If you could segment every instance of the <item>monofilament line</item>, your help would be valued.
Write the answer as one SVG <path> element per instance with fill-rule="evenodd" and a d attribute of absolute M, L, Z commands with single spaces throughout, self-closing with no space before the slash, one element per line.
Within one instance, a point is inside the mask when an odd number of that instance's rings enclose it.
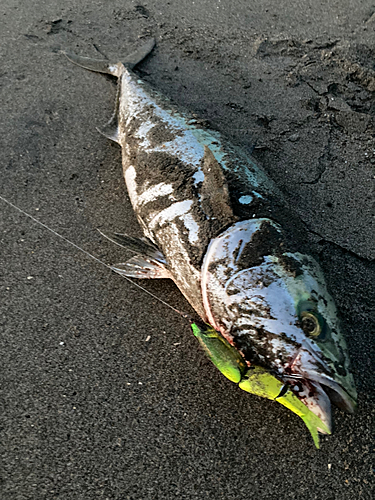
<path fill-rule="evenodd" d="M 112 266 L 104 262 L 96 257 L 67 238 L 45 224 L 9 201 L 0 195 L 0 199 L 7 204 L 24 215 L 32 220 L 36 223 L 77 249 L 103 266 L 115 272 Z M 125 279 L 135 287 L 136 287 L 164 305 L 168 307 L 181 316 L 186 317 L 186 315 L 149 291 L 133 281 L 129 278 L 123 275 L 116 274 Z"/>

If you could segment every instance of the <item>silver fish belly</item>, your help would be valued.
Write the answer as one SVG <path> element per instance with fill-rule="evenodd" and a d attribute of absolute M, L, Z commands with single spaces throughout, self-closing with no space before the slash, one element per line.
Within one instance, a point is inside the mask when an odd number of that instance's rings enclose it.
<path fill-rule="evenodd" d="M 328 291 L 320 266 L 315 259 L 301 252 L 299 237 L 301 233 L 299 222 L 275 185 L 248 155 L 234 146 L 218 132 L 210 130 L 188 114 L 178 109 L 168 100 L 139 79 L 132 69 L 146 54 L 146 49 L 125 64 L 89 61 L 75 56 L 68 56 L 76 63 L 87 68 L 116 75 L 119 83 L 115 114 L 101 132 L 121 145 L 123 172 L 132 205 L 147 240 L 140 243 L 144 251 L 117 270 L 127 276 L 147 278 L 167 277 L 172 279 L 202 319 L 210 324 L 238 349 L 247 362 L 261 364 L 290 386 L 300 400 L 330 428 L 330 401 L 350 412 L 355 408 L 356 391 L 334 302 Z M 127 237 L 127 244 L 134 244 L 134 239 Z"/>

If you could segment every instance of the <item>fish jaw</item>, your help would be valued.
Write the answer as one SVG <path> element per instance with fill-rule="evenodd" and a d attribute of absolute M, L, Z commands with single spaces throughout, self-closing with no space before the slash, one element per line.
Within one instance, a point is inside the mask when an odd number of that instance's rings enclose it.
<path fill-rule="evenodd" d="M 311 405 L 314 406 L 315 399 L 320 399 L 315 397 L 316 388 L 320 388 L 318 392 L 324 391 L 325 397 L 329 399 L 329 401 L 342 410 L 353 415 L 357 408 L 356 397 L 352 395 L 354 386 L 348 387 L 352 394 L 351 394 L 336 380 L 326 372 L 322 372 L 317 369 L 306 369 L 302 364 L 302 368 L 300 372 L 296 372 L 287 380 L 291 383 L 298 387 L 298 382 L 301 381 L 301 387 L 298 388 L 299 396 L 305 398 L 306 404 L 307 406 Z M 308 397 L 306 393 L 314 393 L 314 397 Z M 319 400 L 317 405 L 319 408 Z"/>
<path fill-rule="evenodd" d="M 289 385 L 291 391 L 306 408 L 308 412 L 301 411 L 301 406 L 295 404 L 295 398 L 285 404 L 289 409 L 300 416 L 308 427 L 316 445 L 319 449 L 319 441 L 315 433 L 316 430 L 323 434 L 331 434 L 332 430 L 332 403 L 349 413 L 354 413 L 357 405 L 355 399 L 336 381 L 331 377 L 324 373 L 320 373 L 316 370 L 304 370 L 303 374 L 295 371 L 293 375 L 284 379 Z M 317 425 L 315 419 L 311 418 L 311 414 L 315 415 L 323 425 Z M 282 404 L 284 402 L 277 400 Z M 299 359 L 301 353 L 298 356 Z"/>
<path fill-rule="evenodd" d="M 344 370 L 343 366 L 337 371 L 334 363 L 332 364 L 330 359 L 324 357 L 318 343 L 311 341 L 311 339 L 305 339 L 302 346 L 285 368 L 285 372 L 290 374 L 292 382 L 294 380 L 308 381 L 309 386 L 319 387 L 323 390 L 331 402 L 345 412 L 353 414 L 357 406 L 356 400 L 357 394 L 352 374 L 347 370 L 344 377 L 342 370 Z M 300 388 L 300 394 L 306 395 L 308 391 L 315 392 L 308 387 Z M 331 351 L 335 357 L 337 351 L 333 343 Z M 336 365 L 338 361 L 335 359 Z"/>

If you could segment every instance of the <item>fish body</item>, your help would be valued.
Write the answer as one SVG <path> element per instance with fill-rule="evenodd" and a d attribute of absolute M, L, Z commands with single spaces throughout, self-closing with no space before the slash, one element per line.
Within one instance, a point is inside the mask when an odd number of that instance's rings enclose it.
<path fill-rule="evenodd" d="M 151 44 L 124 63 L 95 62 L 69 54 L 71 61 L 87 68 L 118 76 L 118 89 L 115 114 L 101 132 L 121 146 L 123 172 L 131 202 L 145 237 L 138 241 L 126 235 L 117 237 L 117 242 L 134 249 L 138 254 L 127 262 L 114 267 L 116 271 L 127 276 L 145 278 L 171 278 L 205 323 L 210 324 L 240 355 L 247 366 L 260 366 L 286 384 L 294 396 L 322 421 L 321 430 L 325 433 L 331 426 L 330 400 L 347 411 L 354 411 L 356 394 L 345 343 L 334 302 L 328 291 L 321 268 L 315 259 L 298 248 L 300 236 L 299 223 L 276 186 L 248 155 L 233 145 L 217 131 L 212 131 L 188 113 L 182 111 L 140 79 L 133 71 L 133 66 L 152 49 Z"/>
<path fill-rule="evenodd" d="M 116 140 L 122 146 L 123 171 L 131 203 L 145 235 L 160 249 L 168 263 L 168 271 L 179 288 L 201 317 L 207 320 L 201 286 L 201 272 L 203 260 L 210 242 L 226 228 L 231 226 L 241 218 L 234 213 L 225 171 L 236 176 L 237 185 L 236 194 L 238 204 L 243 203 L 243 211 L 257 215 L 256 205 L 261 206 L 260 199 L 270 199 L 271 193 L 277 189 L 258 167 L 243 154 L 224 142 L 220 134 L 200 127 L 196 120 L 179 112 L 164 98 L 147 86 L 131 71 L 124 68 L 120 77 L 119 124 Z"/>

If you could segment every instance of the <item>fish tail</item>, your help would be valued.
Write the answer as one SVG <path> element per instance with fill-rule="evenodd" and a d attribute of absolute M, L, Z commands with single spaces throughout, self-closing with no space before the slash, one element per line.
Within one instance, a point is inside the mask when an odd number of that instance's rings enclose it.
<path fill-rule="evenodd" d="M 86 69 L 96 72 L 110 74 L 119 78 L 123 74 L 124 68 L 132 69 L 144 59 L 153 49 L 155 45 L 155 39 L 152 38 L 139 47 L 138 49 L 124 58 L 123 62 L 114 63 L 104 60 L 98 60 L 80 56 L 70 52 L 63 52 L 66 57 L 73 63 Z"/>
<path fill-rule="evenodd" d="M 151 38 L 142 45 L 135 51 L 128 55 L 122 62 L 125 67 L 129 69 L 132 69 L 149 55 L 153 49 L 156 43 L 154 38 Z"/>
<path fill-rule="evenodd" d="M 119 78 L 123 72 L 124 68 L 123 64 L 119 63 L 113 64 L 105 60 L 98 60 L 85 57 L 79 56 L 73 53 L 63 51 L 64 55 L 66 56 L 68 60 L 77 65 L 84 68 L 92 71 L 101 73 L 110 74 Z"/>
<path fill-rule="evenodd" d="M 145 58 L 153 49 L 155 45 L 155 39 L 151 38 L 137 49 L 137 50 L 126 56 L 123 62 L 114 63 L 104 60 L 98 60 L 80 56 L 70 52 L 62 51 L 68 60 L 77 65 L 86 69 L 96 72 L 108 74 L 115 76 L 120 79 L 116 97 L 114 112 L 110 120 L 105 126 L 98 130 L 102 135 L 120 144 L 119 125 L 118 127 L 119 115 L 119 110 L 121 90 L 121 78 L 126 68 L 131 70 Z"/>

